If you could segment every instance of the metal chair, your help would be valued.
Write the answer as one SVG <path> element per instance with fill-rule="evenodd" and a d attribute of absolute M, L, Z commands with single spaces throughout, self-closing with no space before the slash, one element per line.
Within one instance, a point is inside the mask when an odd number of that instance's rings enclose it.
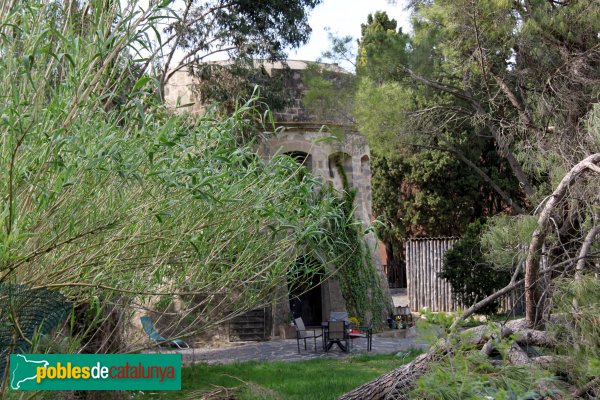
<path fill-rule="evenodd" d="M 350 344 L 352 348 L 354 340 L 359 339 L 367 339 L 367 351 L 372 351 L 372 328 L 369 326 L 358 326 L 351 329 L 348 335 L 350 339 Z"/>
<path fill-rule="evenodd" d="M 174 339 L 170 340 L 165 338 L 158 333 L 155 328 L 152 321 L 149 316 L 142 316 L 140 319 L 144 331 L 148 336 L 152 340 L 156 343 L 159 348 L 162 348 L 161 344 L 167 344 L 176 347 L 180 349 L 189 349 L 190 347 L 186 342 L 180 339 Z"/>
<path fill-rule="evenodd" d="M 316 339 L 322 336 L 322 332 L 318 334 L 316 330 L 307 330 L 301 317 L 294 319 L 294 322 L 296 327 L 297 339 L 298 353 L 300 353 L 300 340 L 304 340 L 304 347 L 306 351 L 307 349 L 306 339 L 314 338 L 314 343 L 315 353 L 317 350 L 317 346 Z"/>
<path fill-rule="evenodd" d="M 347 322 L 349 321 L 348 312 L 344 311 L 331 311 L 329 321 L 343 321 Z"/>
<path fill-rule="evenodd" d="M 348 352 L 350 348 L 349 343 L 348 327 L 345 321 L 329 321 L 327 331 L 326 330 L 327 340 L 326 351 L 329 351 L 333 345 L 333 344 L 337 344 L 340 349 L 345 352 Z M 341 343 L 345 341 L 345 346 Z"/>

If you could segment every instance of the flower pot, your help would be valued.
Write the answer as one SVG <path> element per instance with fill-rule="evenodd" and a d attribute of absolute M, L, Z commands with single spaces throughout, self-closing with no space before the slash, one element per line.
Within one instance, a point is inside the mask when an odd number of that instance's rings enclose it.
<path fill-rule="evenodd" d="M 279 330 L 280 336 L 284 339 L 295 339 L 297 335 L 295 326 L 287 325 L 281 325 L 279 326 Z"/>

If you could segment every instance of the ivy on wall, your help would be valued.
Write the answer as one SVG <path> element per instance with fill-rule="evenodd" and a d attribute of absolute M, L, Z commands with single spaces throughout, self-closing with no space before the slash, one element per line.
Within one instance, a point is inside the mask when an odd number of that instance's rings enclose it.
<path fill-rule="evenodd" d="M 337 276 L 343 296 L 350 316 L 357 316 L 362 323 L 368 320 L 372 321 L 373 330 L 380 330 L 386 325 L 382 317 L 388 315 L 391 311 L 382 289 L 382 283 L 373 261 L 372 255 L 364 240 L 364 235 L 361 222 L 349 223 L 353 216 L 354 207 L 353 207 L 356 191 L 349 187 L 349 183 L 340 159 L 335 157 L 335 166 L 341 178 L 344 189 L 339 201 L 347 222 L 336 224 L 332 232 L 335 236 L 333 242 L 336 253 L 348 256 L 342 262 L 337 272 Z"/>

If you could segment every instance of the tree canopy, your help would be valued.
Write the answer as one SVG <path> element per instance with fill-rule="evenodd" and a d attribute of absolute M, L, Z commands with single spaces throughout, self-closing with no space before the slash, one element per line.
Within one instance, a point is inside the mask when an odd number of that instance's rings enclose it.
<path fill-rule="evenodd" d="M 586 0 L 571 2 L 533 1 L 520 2 L 500 1 L 480 2 L 456 0 L 416 1 L 411 3 L 413 32 L 408 35 L 397 29 L 397 24 L 382 12 L 370 16 L 362 30 L 357 61 L 358 88 L 354 102 L 357 125 L 367 136 L 374 153 L 387 159 L 374 169 L 374 205 L 400 235 L 389 229 L 387 234 L 401 236 L 416 219 L 415 204 L 425 203 L 424 212 L 430 211 L 431 232 L 439 235 L 439 205 L 457 204 L 457 210 L 445 209 L 442 214 L 451 222 L 471 222 L 460 216 L 465 210 L 451 193 L 471 194 L 472 204 L 495 205 L 479 207 L 485 217 L 501 212 L 527 215 L 557 187 L 571 168 L 587 157 L 599 151 L 598 140 L 589 123 L 600 89 L 600 72 L 599 2 Z M 590 226 L 597 224 L 598 182 L 592 180 L 560 191 L 560 202 L 552 204 L 553 237 L 545 253 L 552 264 L 573 260 Z M 440 168 L 446 159 L 461 163 L 461 173 L 471 177 L 466 180 L 442 180 L 450 170 Z M 526 263 L 529 288 L 539 287 L 537 274 L 540 257 L 531 255 Z M 535 294 L 528 288 L 529 304 L 540 304 L 543 288 Z M 438 190 L 434 181 L 410 181 L 419 175 L 441 178 Z M 547 225 L 535 234 L 544 242 L 550 229 Z M 566 177 L 578 179 L 583 167 L 577 167 Z M 539 223 L 546 224 L 550 217 L 545 214 Z M 528 309 L 528 318 L 532 318 L 533 309 Z M 504 229 L 494 222 L 493 229 Z M 400 166 L 414 163 L 411 169 Z"/>
<path fill-rule="evenodd" d="M 449 236 L 462 234 L 470 223 L 481 217 L 516 208 L 523 200 L 515 180 L 506 161 L 495 152 L 493 139 L 486 137 L 477 137 L 472 126 L 460 120 L 434 131 L 424 131 L 424 121 L 435 116 L 438 106 L 436 102 L 442 100 L 454 107 L 461 106 L 428 88 L 418 88 L 403 76 L 403 67 L 408 66 L 414 70 L 431 70 L 431 65 L 423 45 L 418 47 L 413 44 L 416 39 L 398 29 L 396 22 L 381 11 L 368 17 L 367 24 L 363 24 L 357 59 L 357 88 L 354 101 L 355 117 L 360 130 L 367 135 L 374 156 L 373 169 L 373 184 L 374 212 L 386 223 L 381 236 L 387 244 L 388 255 L 397 262 L 402 260 L 403 242 L 407 236 Z M 406 114 L 415 113 L 410 123 L 421 124 L 405 129 Z"/>
<path fill-rule="evenodd" d="M 440 146 L 451 150 L 454 143 L 447 135 L 467 131 L 470 138 L 492 138 L 500 156 L 506 160 L 530 203 L 539 200 L 535 190 L 546 192 L 566 168 L 596 146 L 586 127 L 585 118 L 598 94 L 598 2 L 582 1 L 559 4 L 543 1 L 522 2 L 416 1 L 412 3 L 414 33 L 407 44 L 406 34 L 395 31 L 395 23 L 383 15 L 376 15 L 363 30 L 359 60 L 368 79 L 362 83 L 365 96 L 359 101 L 358 122 L 375 145 L 379 142 L 387 143 L 393 138 L 405 145 L 417 143 Z M 375 97 L 389 99 L 381 108 L 373 108 L 364 98 Z M 391 50 L 397 57 L 386 56 Z"/>
<path fill-rule="evenodd" d="M 196 66 L 211 56 L 220 53 L 227 55 L 230 59 L 250 61 L 256 57 L 271 60 L 281 60 L 285 58 L 289 47 L 297 47 L 307 42 L 311 31 L 308 21 L 308 12 L 322 1 L 320 0 L 263 0 L 259 1 L 245 0 L 186 0 L 181 10 L 169 10 L 164 21 L 168 24 L 164 31 L 166 38 L 162 40 L 156 61 L 161 72 L 161 87 L 175 73 L 180 70 L 187 71 L 190 66 Z"/>

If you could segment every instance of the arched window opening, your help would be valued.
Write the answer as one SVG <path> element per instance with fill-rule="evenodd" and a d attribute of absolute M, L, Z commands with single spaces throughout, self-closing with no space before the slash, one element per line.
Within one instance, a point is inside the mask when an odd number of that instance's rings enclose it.
<path fill-rule="evenodd" d="M 289 156 L 295 160 L 298 164 L 303 166 L 310 172 L 312 172 L 312 157 L 310 154 L 300 151 L 290 151 L 292 152 L 288 152 L 284 153 L 284 154 Z"/>
<path fill-rule="evenodd" d="M 367 178 L 371 176 L 370 163 L 369 156 L 365 155 L 361 158 L 361 174 L 363 177 L 367 177 Z"/>

